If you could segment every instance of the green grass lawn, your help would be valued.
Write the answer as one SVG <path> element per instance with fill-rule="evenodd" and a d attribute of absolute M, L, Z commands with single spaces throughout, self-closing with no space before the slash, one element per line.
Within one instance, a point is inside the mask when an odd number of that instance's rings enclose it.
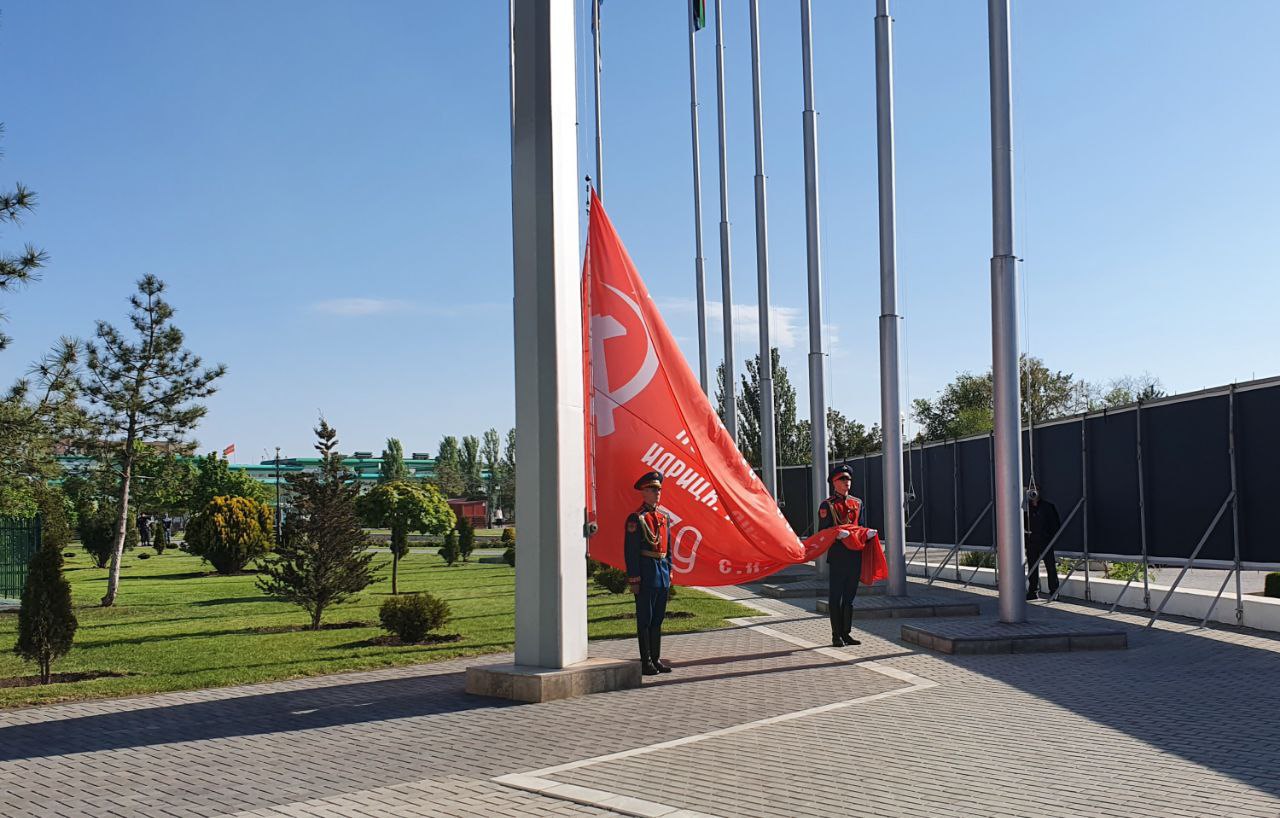
<path fill-rule="evenodd" d="M 458 641 L 402 646 L 376 644 L 372 641 L 384 635 L 377 621 L 377 608 L 390 592 L 389 557 L 378 556 L 382 578 L 355 601 L 328 610 L 325 623 L 360 622 L 360 627 L 316 631 L 279 631 L 309 622 L 301 608 L 263 597 L 253 575 L 218 576 L 199 560 L 176 549 L 139 561 L 140 550 L 126 553 L 117 605 L 107 610 L 96 606 L 105 590 L 106 569 L 97 569 L 78 546 L 64 568 L 72 586 L 79 626 L 72 652 L 54 664 L 54 673 L 106 671 L 128 675 L 31 687 L 0 687 L 0 708 L 48 702 L 202 688 L 433 661 L 508 650 L 513 646 L 514 570 L 505 565 L 458 564 L 450 568 L 437 556 L 413 554 L 401 561 L 398 578 L 401 593 L 428 590 L 450 602 L 453 619 L 441 632 L 461 635 Z M 666 632 L 685 632 L 724 627 L 726 618 L 755 615 L 753 610 L 683 587 L 670 604 Z M 629 636 L 634 633 L 633 604 L 629 595 L 614 595 L 591 586 L 588 601 L 589 635 L 593 639 Z M 34 675 L 35 670 L 11 652 L 16 636 L 17 613 L 0 613 L 0 678 Z"/>

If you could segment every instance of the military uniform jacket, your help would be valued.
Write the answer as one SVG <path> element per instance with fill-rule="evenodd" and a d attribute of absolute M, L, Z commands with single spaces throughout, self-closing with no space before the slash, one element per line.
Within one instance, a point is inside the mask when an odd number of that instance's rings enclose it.
<path fill-rule="evenodd" d="M 851 495 L 843 496 L 834 495 L 824 500 L 820 505 L 818 526 L 819 530 L 845 525 L 859 525 L 860 514 L 862 509 L 862 500 Z M 830 550 L 852 551 L 841 540 L 836 540 Z"/>
<path fill-rule="evenodd" d="M 648 510 L 642 507 L 627 517 L 625 527 L 624 555 L 629 583 L 642 589 L 665 588 L 671 586 L 671 554 L 673 543 L 671 532 L 671 519 L 665 512 L 658 510 Z"/>

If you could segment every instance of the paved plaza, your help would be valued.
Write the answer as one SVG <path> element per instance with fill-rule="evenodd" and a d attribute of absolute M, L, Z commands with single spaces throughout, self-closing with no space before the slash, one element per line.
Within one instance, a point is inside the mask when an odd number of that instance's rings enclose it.
<path fill-rule="evenodd" d="M 510 655 L 233 688 L 0 712 L 0 816 L 365 816 L 621 815 L 822 816 L 1280 816 L 1280 638 L 1263 633 L 1200 629 L 1175 621 L 1144 630 L 1145 617 L 1072 604 L 1034 607 L 1039 618 L 1106 622 L 1128 630 L 1129 650 L 1020 655 L 946 656 L 910 647 L 899 638 L 904 619 L 855 622 L 862 646 L 831 649 L 825 619 L 812 613 L 813 601 L 758 598 L 748 587 L 720 591 L 770 612 L 720 631 L 667 638 L 675 673 L 650 680 L 640 689 L 530 706 L 465 695 L 464 668 L 471 663 L 510 660 Z M 631 641 L 591 643 L 593 656 L 628 657 L 635 651 Z M 981 603 L 984 617 L 995 617 L 993 592 L 949 590 L 949 594 Z"/>

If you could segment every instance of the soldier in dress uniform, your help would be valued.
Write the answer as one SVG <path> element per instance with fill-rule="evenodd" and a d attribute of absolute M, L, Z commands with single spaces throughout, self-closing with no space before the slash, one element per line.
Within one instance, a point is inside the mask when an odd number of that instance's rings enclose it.
<path fill-rule="evenodd" d="M 661 660 L 661 628 L 671 584 L 671 522 L 669 516 L 657 508 L 660 501 L 663 475 L 655 470 L 642 476 L 634 485 L 642 494 L 642 506 L 626 518 L 624 552 L 630 592 L 635 595 L 637 630 L 643 675 L 671 672 L 671 666 Z"/>
<path fill-rule="evenodd" d="M 856 595 L 861 574 L 863 551 L 849 548 L 844 544 L 850 534 L 846 531 L 841 531 L 827 553 L 829 572 L 829 616 L 831 621 L 833 646 L 857 645 L 861 642 L 851 636 L 852 603 Z M 849 494 L 852 482 L 852 469 L 847 465 L 840 465 L 831 470 L 828 479 L 833 494 L 819 504 L 819 530 L 844 525 L 858 525 L 863 503 Z"/>

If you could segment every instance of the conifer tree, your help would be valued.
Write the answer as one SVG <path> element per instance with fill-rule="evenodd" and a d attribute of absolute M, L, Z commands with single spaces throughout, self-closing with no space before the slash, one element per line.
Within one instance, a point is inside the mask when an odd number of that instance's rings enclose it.
<path fill-rule="evenodd" d="M 337 433 L 322 417 L 315 431 L 318 443 L 314 446 L 321 456 L 320 473 L 294 473 L 286 476 L 293 498 L 292 512 L 285 526 L 283 540 L 263 568 L 266 577 L 258 580 L 259 590 L 299 605 L 311 615 L 311 630 L 319 630 L 324 610 L 356 596 L 376 579 L 367 537 L 357 513 L 358 482 L 343 464 L 343 457 L 337 450 Z"/>
<path fill-rule="evenodd" d="M 50 682 L 52 661 L 66 654 L 71 648 L 78 623 L 73 611 L 70 585 L 62 572 L 63 559 L 60 547 L 54 542 L 46 542 L 30 560 L 18 618 L 18 636 L 14 651 L 20 657 L 38 664 L 42 685 Z"/>
<path fill-rule="evenodd" d="M 465 489 L 465 477 L 462 471 L 462 458 L 457 438 L 453 436 L 445 436 L 441 441 L 438 454 L 435 463 L 435 481 L 445 498 L 455 498 L 461 496 Z"/>
<path fill-rule="evenodd" d="M 101 602 L 105 608 L 114 604 L 118 591 L 122 553 L 128 528 L 131 481 L 140 441 L 178 442 L 195 427 L 207 410 L 199 401 L 215 393 L 214 382 L 226 372 L 223 365 L 205 369 L 202 359 L 183 347 L 184 335 L 171 321 L 175 310 L 161 297 L 166 284 L 150 273 L 137 282 L 138 292 L 131 297 L 130 322 L 137 338 L 132 341 L 105 320 L 97 323 L 96 340 L 87 343 L 86 371 L 80 389 L 87 400 L 89 419 L 95 440 L 116 463 L 119 475 L 114 542 L 107 591 Z"/>
<path fill-rule="evenodd" d="M 386 448 L 383 453 L 379 479 L 379 483 L 384 483 L 410 479 L 411 475 L 404 461 L 403 445 L 397 438 L 389 438 L 386 442 Z"/>

